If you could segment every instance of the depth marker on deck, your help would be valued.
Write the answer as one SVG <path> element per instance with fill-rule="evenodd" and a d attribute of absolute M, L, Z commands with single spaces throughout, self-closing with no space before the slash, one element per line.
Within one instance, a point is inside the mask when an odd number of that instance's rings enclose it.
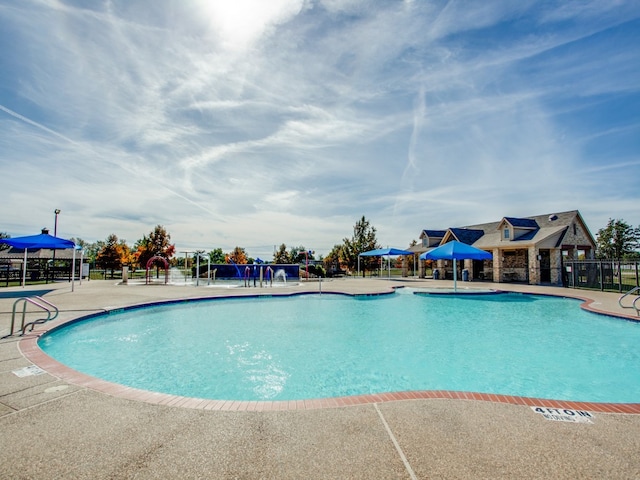
<path fill-rule="evenodd" d="M 23 378 L 23 377 L 39 375 L 47 373 L 39 367 L 35 365 L 25 367 L 15 370 L 11 371 L 18 377 Z"/>
<path fill-rule="evenodd" d="M 594 423 L 590 420 L 596 418 L 590 412 L 581 410 L 566 409 L 535 406 L 530 407 L 533 411 L 542 415 L 546 419 L 552 421 L 557 421 L 577 423 Z"/>

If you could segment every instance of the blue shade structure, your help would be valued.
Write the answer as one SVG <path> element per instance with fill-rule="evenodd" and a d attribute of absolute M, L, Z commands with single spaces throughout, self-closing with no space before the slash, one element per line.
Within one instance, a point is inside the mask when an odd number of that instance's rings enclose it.
<path fill-rule="evenodd" d="M 49 249 L 53 250 L 74 248 L 72 271 L 72 291 L 74 290 L 75 264 L 75 254 L 76 246 L 73 241 L 64 239 L 50 235 L 45 232 L 40 234 L 13 238 L 1 239 L 0 243 L 5 244 L 17 249 L 24 249 L 23 275 L 22 282 L 23 289 L 25 287 L 26 279 L 27 257 L 27 249 Z"/>
<path fill-rule="evenodd" d="M 359 276 L 360 264 L 360 257 L 363 256 L 388 256 L 386 257 L 395 256 L 414 255 L 414 252 L 393 248 L 385 248 L 383 249 L 377 249 L 361 253 L 358 256 L 358 274 Z M 388 261 L 388 275 L 390 278 L 390 264 Z"/>
<path fill-rule="evenodd" d="M 485 251 L 455 240 L 444 244 L 420 255 L 420 260 L 453 260 L 454 284 L 454 291 L 457 291 L 457 260 L 469 259 L 476 260 L 491 260 L 493 257 L 491 253 Z"/>

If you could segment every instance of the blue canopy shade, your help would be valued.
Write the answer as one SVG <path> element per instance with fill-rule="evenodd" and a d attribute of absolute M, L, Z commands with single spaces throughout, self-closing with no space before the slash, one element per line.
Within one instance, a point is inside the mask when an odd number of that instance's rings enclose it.
<path fill-rule="evenodd" d="M 377 249 L 361 253 L 358 256 L 358 276 L 360 271 L 360 256 L 387 256 L 414 255 L 414 252 L 399 249 L 391 248 L 386 248 L 384 249 Z M 388 268 L 388 274 L 390 279 L 390 262 Z"/>
<path fill-rule="evenodd" d="M 14 248 L 21 249 L 67 249 L 76 247 L 74 242 L 50 235 L 49 234 L 41 233 L 42 234 L 14 238 L 0 239 L 0 243 L 9 245 Z"/>
<path fill-rule="evenodd" d="M 384 249 L 378 249 L 365 252 L 358 255 L 361 256 L 389 256 L 396 255 L 394 256 L 403 255 L 413 255 L 414 252 L 398 249 L 392 248 L 386 248 Z"/>
<path fill-rule="evenodd" d="M 75 277 L 75 258 L 76 246 L 73 241 L 68 240 L 53 236 L 46 233 L 42 233 L 37 235 L 28 236 L 4 239 L 0 239 L 0 244 L 5 244 L 17 249 L 24 249 L 23 273 L 22 286 L 24 288 L 26 283 L 27 261 L 27 249 L 49 249 L 53 250 L 62 249 L 74 249 L 73 253 L 72 274 L 72 291 L 74 291 Z"/>
<path fill-rule="evenodd" d="M 441 259 L 448 260 L 460 260 L 464 259 L 483 260 L 489 260 L 493 258 L 491 253 L 479 249 L 472 246 L 454 240 L 431 250 L 420 255 L 420 260 L 437 260 Z"/>

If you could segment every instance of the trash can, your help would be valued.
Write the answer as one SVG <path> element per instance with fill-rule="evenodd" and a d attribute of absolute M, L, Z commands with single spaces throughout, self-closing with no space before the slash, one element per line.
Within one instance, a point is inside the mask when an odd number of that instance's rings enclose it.
<path fill-rule="evenodd" d="M 464 269 L 462 272 L 462 279 L 464 282 L 468 282 L 469 280 L 469 271 L 468 269 Z"/>
<path fill-rule="evenodd" d="M 438 280 L 440 275 L 439 276 L 439 271 L 438 269 L 434 269 L 433 272 L 433 278 L 434 280 Z"/>

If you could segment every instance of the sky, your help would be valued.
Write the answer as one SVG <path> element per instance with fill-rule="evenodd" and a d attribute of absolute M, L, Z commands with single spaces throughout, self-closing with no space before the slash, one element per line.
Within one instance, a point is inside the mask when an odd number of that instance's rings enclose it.
<path fill-rule="evenodd" d="M 179 251 L 244 248 L 249 256 L 270 259 L 275 246 L 304 247 L 322 256 L 353 235 L 354 224 L 364 216 L 375 227 L 381 247 L 406 248 L 425 229 L 441 229 L 578 209 L 594 235 L 612 217 L 640 227 L 640 3 L 635 0 L 517 0 L 450 1 L 438 0 L 239 0 L 229 1 L 185 0 L 0 0 L 0 231 L 15 237 L 54 230 L 58 208 L 57 236 L 95 242 L 114 234 L 131 245 L 162 224 Z"/>

